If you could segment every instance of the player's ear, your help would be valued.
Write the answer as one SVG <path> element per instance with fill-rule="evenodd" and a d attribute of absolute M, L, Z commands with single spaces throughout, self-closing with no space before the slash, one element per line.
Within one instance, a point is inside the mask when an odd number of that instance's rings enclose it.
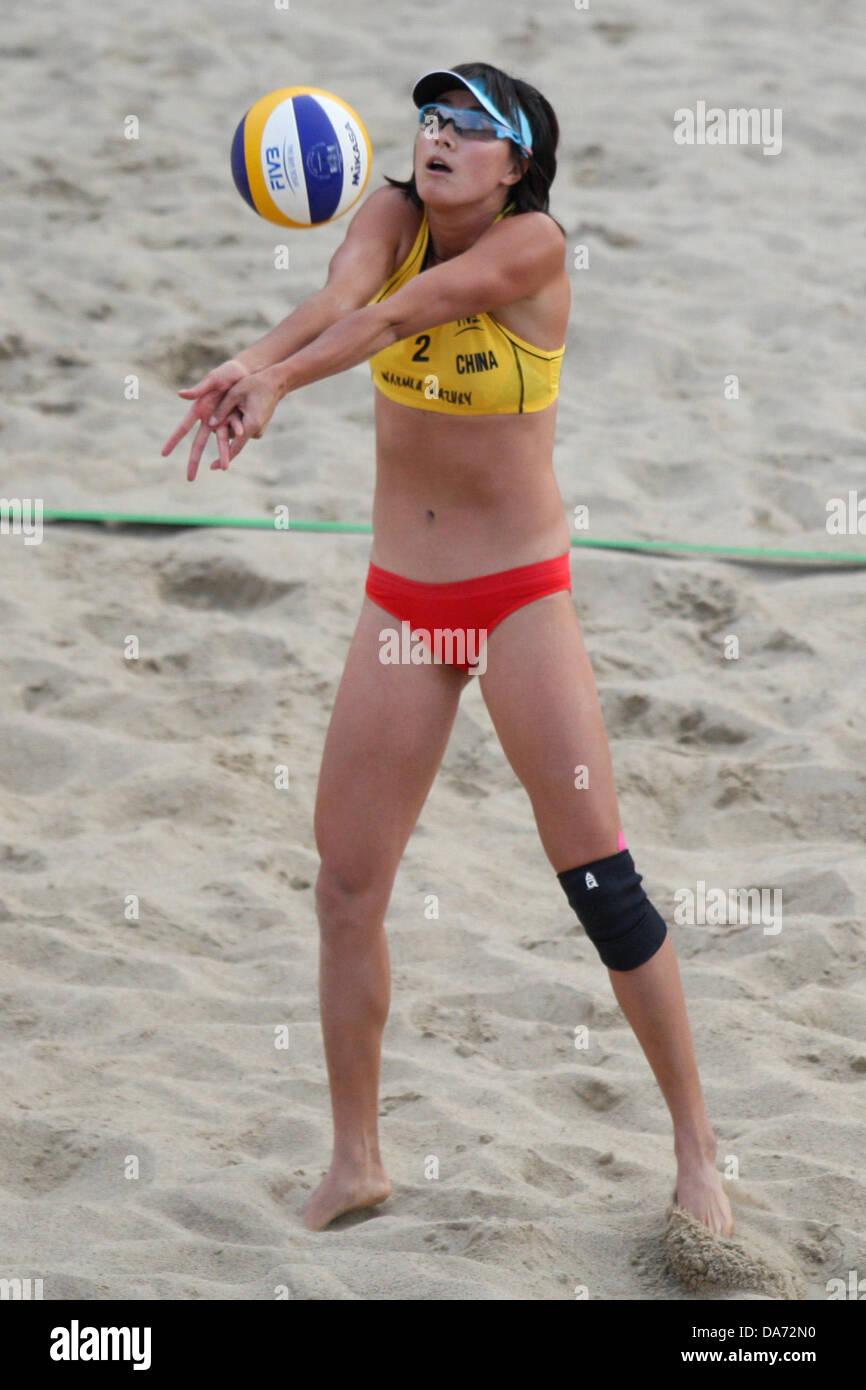
<path fill-rule="evenodd" d="M 507 182 L 512 185 L 518 183 L 523 177 L 528 167 L 528 158 L 515 150 L 512 153 Z"/>

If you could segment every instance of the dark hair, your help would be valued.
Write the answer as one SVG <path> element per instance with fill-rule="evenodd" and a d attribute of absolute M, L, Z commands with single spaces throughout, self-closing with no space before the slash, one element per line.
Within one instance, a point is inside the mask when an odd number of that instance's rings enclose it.
<path fill-rule="evenodd" d="M 522 107 L 529 121 L 533 137 L 533 154 L 529 159 L 527 169 L 520 181 L 511 187 L 506 202 L 515 202 L 515 214 L 539 210 L 549 215 L 549 191 L 557 169 L 556 150 L 559 139 L 559 126 L 553 107 L 537 89 L 521 79 L 510 76 L 498 68 L 481 61 L 454 65 L 452 71 L 471 80 L 480 79 L 496 106 L 517 126 L 517 105 Z M 419 209 L 424 205 L 417 192 L 414 171 L 408 180 L 399 180 L 384 176 L 391 185 L 400 189 Z M 515 153 L 520 154 L 518 145 L 511 141 Z"/>

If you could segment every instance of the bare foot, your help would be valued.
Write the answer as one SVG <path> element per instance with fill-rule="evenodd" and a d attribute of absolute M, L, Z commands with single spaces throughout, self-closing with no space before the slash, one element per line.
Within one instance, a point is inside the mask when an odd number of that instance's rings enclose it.
<path fill-rule="evenodd" d="M 715 1155 L 691 1151 L 678 1153 L 678 1171 L 674 1199 L 675 1203 L 708 1228 L 713 1234 L 728 1236 L 733 1232 L 734 1223 L 730 1205 L 715 1164 Z"/>
<path fill-rule="evenodd" d="M 364 1166 L 333 1165 L 303 1206 L 302 1213 L 304 1223 L 310 1230 L 321 1230 L 339 1216 L 349 1211 L 379 1204 L 387 1199 L 391 1192 L 391 1184 L 383 1165 L 372 1162 Z"/>

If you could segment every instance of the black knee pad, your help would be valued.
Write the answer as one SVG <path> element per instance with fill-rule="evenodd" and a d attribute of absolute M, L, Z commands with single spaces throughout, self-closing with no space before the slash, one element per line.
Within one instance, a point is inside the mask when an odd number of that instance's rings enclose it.
<path fill-rule="evenodd" d="M 642 876 L 636 872 L 630 850 L 624 849 L 616 853 L 559 873 L 558 878 L 579 920 L 598 951 L 602 962 L 611 970 L 628 971 L 644 964 L 660 947 L 667 933 L 666 924 L 641 887 Z"/>

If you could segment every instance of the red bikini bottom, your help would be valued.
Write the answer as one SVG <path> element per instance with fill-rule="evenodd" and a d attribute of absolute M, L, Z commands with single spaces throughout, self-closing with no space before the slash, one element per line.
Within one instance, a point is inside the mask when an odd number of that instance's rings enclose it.
<path fill-rule="evenodd" d="M 571 590 L 570 552 L 555 558 L 462 581 L 435 583 L 410 580 L 370 563 L 365 586 L 366 593 L 379 605 L 403 623 L 409 623 L 409 632 L 418 632 L 423 642 L 446 663 L 468 672 L 477 665 L 479 653 L 489 633 L 507 616 L 522 606 L 544 596 L 563 590 Z"/>
<path fill-rule="evenodd" d="M 420 635 L 427 646 L 436 651 L 436 634 L 444 629 L 463 634 L 463 654 L 478 655 L 478 645 L 473 646 L 472 635 L 484 631 L 485 636 L 507 616 L 526 603 L 561 590 L 571 591 L 570 554 L 566 553 L 553 559 L 456 582 L 432 583 L 410 580 L 370 563 L 365 588 L 366 593 L 380 606 Z M 467 672 L 471 664 L 463 659 L 447 662 Z M 628 847 L 621 828 L 618 833 L 618 852 Z"/>

